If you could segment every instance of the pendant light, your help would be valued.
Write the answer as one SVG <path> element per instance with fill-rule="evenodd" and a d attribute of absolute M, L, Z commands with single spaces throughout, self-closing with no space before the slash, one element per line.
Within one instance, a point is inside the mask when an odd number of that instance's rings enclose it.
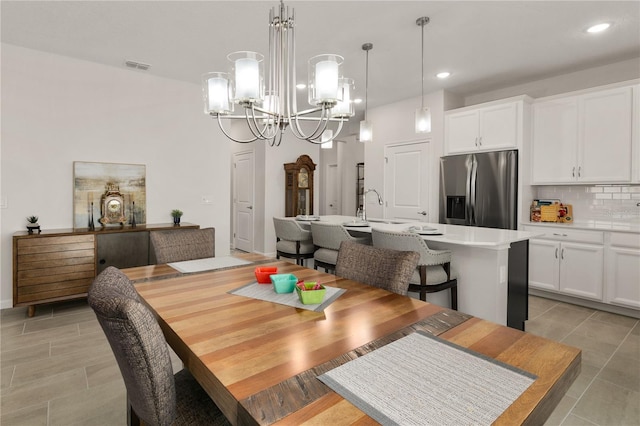
<path fill-rule="evenodd" d="M 372 43 L 366 43 L 362 45 L 362 49 L 366 52 L 366 64 L 365 87 L 365 111 L 364 120 L 360 122 L 360 128 L 359 141 L 363 143 L 372 141 L 372 126 L 368 119 L 368 74 L 369 52 L 373 47 Z"/>
<path fill-rule="evenodd" d="M 421 108 L 416 109 L 415 118 L 415 133 L 427 133 L 431 132 L 431 116 L 429 108 L 424 105 L 424 39 L 424 27 L 431 20 L 425 16 L 417 19 L 416 24 L 422 28 L 422 42 L 421 46 L 422 66 L 422 72 L 421 79 L 422 77 L 421 92 Z"/>

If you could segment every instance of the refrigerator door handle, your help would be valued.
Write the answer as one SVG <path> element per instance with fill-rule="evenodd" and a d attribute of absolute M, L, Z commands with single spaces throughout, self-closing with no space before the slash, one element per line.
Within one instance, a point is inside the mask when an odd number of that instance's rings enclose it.
<path fill-rule="evenodd" d="M 476 204 L 477 182 L 477 161 L 474 155 L 473 157 L 471 170 L 470 185 L 470 191 L 469 195 L 471 215 L 470 216 L 470 224 L 474 226 L 478 225 L 477 224 L 476 215 Z"/>
<path fill-rule="evenodd" d="M 473 169 L 473 156 L 468 156 L 465 162 L 466 180 L 465 203 L 465 225 L 472 225 L 472 207 L 470 194 L 471 194 L 472 179 Z"/>

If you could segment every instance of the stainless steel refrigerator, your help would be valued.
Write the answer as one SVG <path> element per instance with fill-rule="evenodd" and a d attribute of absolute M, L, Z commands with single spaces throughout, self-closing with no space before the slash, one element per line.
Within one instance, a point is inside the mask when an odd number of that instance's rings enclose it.
<path fill-rule="evenodd" d="M 517 150 L 509 150 L 442 157 L 440 172 L 440 209 L 439 222 L 449 224 L 508 229 L 517 229 L 517 198 L 518 154 Z"/>

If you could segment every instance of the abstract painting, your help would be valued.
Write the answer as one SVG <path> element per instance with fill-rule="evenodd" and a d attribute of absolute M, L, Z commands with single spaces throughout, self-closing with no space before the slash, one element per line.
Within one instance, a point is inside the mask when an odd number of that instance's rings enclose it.
<path fill-rule="evenodd" d="M 117 225 L 146 224 L 146 165 L 90 162 L 83 162 L 75 161 L 74 166 L 74 201 L 73 212 L 74 228 L 90 228 L 92 224 L 98 227 L 112 225 L 114 221 L 100 220 L 107 217 L 109 212 L 105 210 L 105 198 L 121 198 L 122 204 Z M 110 206 L 114 206 L 114 202 Z"/>

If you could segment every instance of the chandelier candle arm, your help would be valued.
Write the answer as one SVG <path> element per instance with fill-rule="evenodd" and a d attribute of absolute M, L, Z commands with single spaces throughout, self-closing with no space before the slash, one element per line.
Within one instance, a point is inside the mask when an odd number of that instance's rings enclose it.
<path fill-rule="evenodd" d="M 268 76 L 264 76 L 264 57 L 257 52 L 243 51 L 232 53 L 227 57 L 231 64 L 229 73 L 208 73 L 203 76 L 203 96 L 205 104 L 204 112 L 216 118 L 225 136 L 236 142 L 243 143 L 266 139 L 272 147 L 279 145 L 285 130 L 289 125 L 295 137 L 314 143 L 323 143 L 323 139 L 333 140 L 343 128 L 343 123 L 354 115 L 351 97 L 353 90 L 353 80 L 343 77 L 341 73 L 343 58 L 335 54 L 324 54 L 315 56 L 308 61 L 309 101 L 312 108 L 302 111 L 297 111 L 296 88 L 296 74 L 294 9 L 289 10 L 281 0 L 279 6 L 271 9 L 269 15 L 269 35 Z M 234 138 L 223 128 L 222 119 L 244 120 L 255 139 L 243 140 Z M 301 125 L 303 121 L 317 122 L 310 133 L 304 132 Z M 244 115 L 232 115 L 235 104 L 244 108 Z M 338 126 L 334 131 L 327 128 L 330 121 L 338 121 Z"/>

